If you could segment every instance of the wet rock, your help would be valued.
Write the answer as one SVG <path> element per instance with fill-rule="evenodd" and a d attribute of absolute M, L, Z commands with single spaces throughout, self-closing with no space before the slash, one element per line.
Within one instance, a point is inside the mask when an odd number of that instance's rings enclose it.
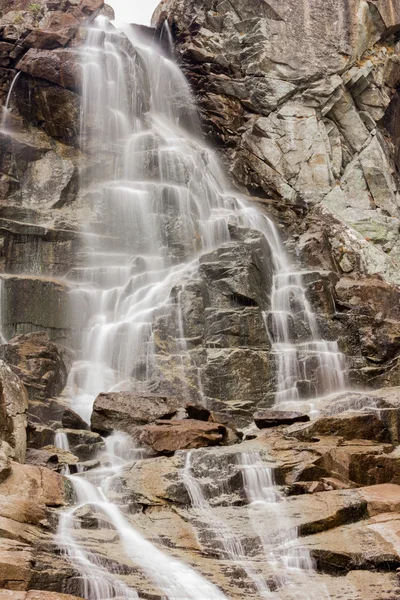
<path fill-rule="evenodd" d="M 98 453 L 104 449 L 104 442 L 99 434 L 86 430 L 64 429 L 63 432 L 67 435 L 71 450 L 74 455 L 78 456 L 80 460 L 86 461 L 95 458 Z"/>
<path fill-rule="evenodd" d="M 17 69 L 34 77 L 43 79 L 74 91 L 80 91 L 82 80 L 82 72 L 80 62 L 80 55 L 76 51 L 69 49 L 62 49 L 50 51 L 37 48 L 30 48 L 18 64 Z"/>
<path fill-rule="evenodd" d="M 10 456 L 15 460 L 21 462 L 25 460 L 27 438 L 26 433 L 26 413 L 28 406 L 28 398 L 25 388 L 20 380 L 3 361 L 0 361 L 0 437 L 2 450 L 8 454 L 8 448 L 10 451 Z"/>
<path fill-rule="evenodd" d="M 173 421 L 158 421 L 153 424 L 147 425 L 142 427 L 138 436 L 139 441 L 149 447 L 155 452 L 161 454 L 169 454 L 182 449 L 199 448 L 205 446 L 213 446 L 223 444 L 226 433 L 226 427 L 216 423 L 209 423 L 189 419 L 181 421 L 177 420 Z"/>
<path fill-rule="evenodd" d="M 76 145 L 79 134 L 79 116 L 81 108 L 81 99 L 75 92 L 46 80 L 23 74 L 18 83 L 18 94 L 15 99 L 19 113 L 33 125 L 42 129 L 51 137 L 69 145 Z M 69 80 L 72 82 L 72 75 Z"/>
<path fill-rule="evenodd" d="M 48 399 L 44 402 L 31 401 L 28 410 L 28 418 L 30 425 L 36 425 L 47 426 L 54 430 L 62 429 L 64 427 L 68 429 L 75 429 L 82 430 L 89 429 L 89 425 L 69 407 L 69 400 L 61 397 L 56 399 Z"/>
<path fill-rule="evenodd" d="M 26 457 L 26 463 L 35 466 L 47 468 L 60 473 L 64 473 L 66 465 L 69 467 L 70 472 L 74 472 L 79 461 L 78 457 L 69 452 L 63 451 L 54 446 L 46 446 L 40 449 L 28 449 Z"/>
<path fill-rule="evenodd" d="M 68 355 L 64 352 L 44 333 L 32 333 L 12 338 L 7 344 L 0 346 L 0 358 L 7 362 L 22 381 L 27 389 L 30 400 L 44 400 L 53 396 L 57 396 L 64 389 L 67 379 L 67 371 Z"/>
<path fill-rule="evenodd" d="M 263 429 L 272 427 L 276 427 L 282 425 L 290 425 L 297 422 L 306 422 L 310 420 L 309 416 L 305 414 L 297 412 L 284 411 L 274 410 L 269 410 L 254 414 L 254 420 L 256 424 L 259 429 Z"/>

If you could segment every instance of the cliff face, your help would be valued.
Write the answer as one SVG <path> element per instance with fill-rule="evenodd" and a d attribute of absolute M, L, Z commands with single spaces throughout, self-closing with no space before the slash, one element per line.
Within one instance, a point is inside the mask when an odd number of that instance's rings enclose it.
<path fill-rule="evenodd" d="M 149 384 L 153 395 L 114 391 L 97 396 L 90 426 L 71 410 L 66 382 L 73 355 L 64 346 L 80 351 L 80 331 L 87 323 L 89 308 L 84 300 L 71 311 L 88 250 L 98 249 L 82 234 L 83 230 L 120 239 L 119 250 L 133 247 L 129 223 L 122 232 L 119 220 L 105 222 L 95 183 L 122 174 L 118 144 L 110 152 L 88 147 L 81 137 L 82 83 L 81 48 L 94 17 L 113 13 L 101 0 L 0 0 L 0 102 L 5 105 L 0 133 L 0 311 L 2 330 L 0 387 L 0 600 L 57 600 L 62 592 L 82 594 L 81 572 L 61 555 L 55 533 L 60 510 L 73 503 L 71 488 L 60 473 L 95 470 L 100 464 L 109 467 L 102 436 L 121 429 L 147 450 L 121 470 L 111 488 L 113 502 L 123 507 L 126 522 L 166 553 L 190 566 L 218 586 L 232 600 L 270 598 L 282 600 L 398 600 L 400 481 L 400 329 L 400 131 L 397 118 L 400 113 L 400 2 L 349 0 L 163 0 L 153 19 L 160 38 L 165 19 L 169 20 L 175 51 L 197 98 L 203 128 L 239 189 L 278 223 L 295 268 L 301 268 L 306 300 L 314 312 L 321 336 L 330 343 L 338 339 L 348 367 L 350 386 L 368 389 L 323 401 L 319 417 L 310 423 L 308 415 L 268 411 L 255 417 L 259 428 L 247 429 L 255 411 L 271 406 L 278 383 L 270 315 L 274 281 L 272 250 L 261 233 L 229 223 L 227 243 L 199 257 L 199 269 L 170 291 L 170 299 L 153 321 L 156 376 Z M 140 559 L 130 560 L 108 516 L 87 504 L 76 512 L 76 537 L 88 556 L 148 600 L 177 599 L 148 574 Z M 158 149 L 166 146 L 165 132 L 151 131 L 134 166 L 142 179 L 184 186 L 207 193 L 199 174 L 191 175 L 190 155 L 159 157 Z M 163 238 L 173 265 L 185 260 L 189 251 L 185 234 L 192 215 L 179 213 L 170 195 L 163 194 L 157 215 L 163 217 Z M 310 335 L 304 300 L 293 294 L 288 299 L 293 316 L 289 342 L 307 345 Z M 299 382 L 300 399 L 319 394 L 319 362 L 301 354 L 304 381 Z M 142 121 L 149 120 L 149 75 L 139 58 L 135 72 L 141 83 L 130 98 L 143 108 Z M 285 561 L 317 570 L 280 574 Z M 70 452 L 57 446 L 60 432 L 69 439 Z M 210 157 L 203 151 L 199 170 L 208 170 Z M 145 351 L 139 347 L 137 363 L 145 369 Z M 261 485 L 256 498 L 249 478 Z M 190 140 L 191 150 L 198 151 L 198 142 Z"/>
<path fill-rule="evenodd" d="M 351 0 L 289 2 L 215 1 L 165 0 L 154 14 L 154 23 L 160 27 L 167 18 L 174 36 L 176 52 L 196 94 L 208 139 L 219 148 L 234 182 L 242 189 L 267 207 L 283 225 L 289 248 L 306 268 L 333 273 L 334 300 L 341 317 L 329 325 L 339 335 L 342 349 L 354 359 L 355 379 L 378 385 L 384 382 L 398 383 L 397 361 L 399 324 L 397 310 L 400 256 L 399 149 L 398 125 L 400 68 L 400 48 L 397 40 L 400 27 L 400 7 L 395 1 L 370 2 Z"/>

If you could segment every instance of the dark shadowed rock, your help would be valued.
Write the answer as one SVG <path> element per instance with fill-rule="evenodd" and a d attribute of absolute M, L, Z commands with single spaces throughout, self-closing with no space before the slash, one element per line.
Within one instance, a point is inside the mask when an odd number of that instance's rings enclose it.
<path fill-rule="evenodd" d="M 259 412 L 254 415 L 254 421 L 259 429 L 275 427 L 282 425 L 290 425 L 297 422 L 306 422 L 310 420 L 309 416 L 305 414 L 298 412 L 285 411 L 273 410 Z"/>

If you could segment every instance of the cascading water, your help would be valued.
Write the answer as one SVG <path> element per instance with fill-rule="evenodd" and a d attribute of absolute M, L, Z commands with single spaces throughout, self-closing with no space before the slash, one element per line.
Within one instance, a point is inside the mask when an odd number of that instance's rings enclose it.
<path fill-rule="evenodd" d="M 218 542 L 222 544 L 223 549 L 222 556 L 226 555 L 230 561 L 241 568 L 252 583 L 260 597 L 267 600 L 273 598 L 273 596 L 264 580 L 255 570 L 246 556 L 239 537 L 233 532 L 227 523 L 215 517 L 213 510 L 206 498 L 202 490 L 200 485 L 196 480 L 191 471 L 191 452 L 187 452 L 185 466 L 182 473 L 182 479 L 191 500 L 192 507 L 200 513 L 208 527 L 212 532 Z"/>
<path fill-rule="evenodd" d="M 328 393 L 343 385 L 341 362 L 335 344 L 319 341 L 315 319 L 306 300 L 300 276 L 291 270 L 273 223 L 253 206 L 229 192 L 217 162 L 212 153 L 187 131 L 197 131 L 197 118 L 187 83 L 177 66 L 137 38 L 130 28 L 118 32 L 101 16 L 88 32 L 83 54 L 84 86 L 81 130 L 83 150 L 92 160 L 89 179 L 82 181 L 82 192 L 93 207 L 93 218 L 85 234 L 85 264 L 75 271 L 75 298 L 85 312 L 80 360 L 74 364 L 69 380 L 69 388 L 73 393 L 73 408 L 88 422 L 97 393 L 113 390 L 147 391 L 156 377 L 158 367 L 155 347 L 154 320 L 172 306 L 176 312 L 178 325 L 174 351 L 182 381 L 182 393 L 186 394 L 185 371 L 187 349 L 180 319 L 180 301 L 172 302 L 171 291 L 197 275 L 200 255 L 230 242 L 230 226 L 234 225 L 262 232 L 272 251 L 275 271 L 269 327 L 277 358 L 278 376 L 277 402 L 286 403 L 298 399 L 298 382 L 307 380 L 310 369 L 319 371 L 321 391 Z M 110 571 L 94 552 L 88 551 L 79 539 L 79 511 L 88 508 L 104 515 L 118 535 L 126 554 L 162 591 L 168 600 L 222 600 L 224 595 L 190 568 L 167 556 L 133 529 L 119 507 L 109 499 L 108 492 L 122 461 L 116 461 L 116 448 L 111 444 L 103 467 L 70 478 L 78 504 L 64 513 L 60 525 L 60 544 L 80 573 L 85 583 L 84 596 L 89 600 L 103 600 L 113 597 L 137 598 L 137 593 Z M 309 340 L 295 347 L 290 334 L 290 322 L 298 312 L 304 313 L 309 329 Z M 250 571 L 262 598 L 269 593 Z M 200 375 L 197 392 L 202 397 Z M 240 557 L 241 549 L 231 554 Z"/>
<path fill-rule="evenodd" d="M 259 536 L 263 546 L 265 558 L 273 574 L 274 583 L 277 588 L 277 597 L 281 588 L 285 588 L 285 598 L 292 600 L 328 600 L 330 597 L 324 585 L 312 581 L 315 570 L 315 565 L 308 551 L 299 544 L 297 528 L 293 526 L 285 508 L 285 497 L 275 483 L 273 469 L 264 464 L 259 453 L 255 452 L 243 453 L 240 457 L 239 466 L 242 470 L 244 489 L 250 503 L 249 512 L 254 531 Z M 271 533 L 271 524 L 279 531 Z"/>

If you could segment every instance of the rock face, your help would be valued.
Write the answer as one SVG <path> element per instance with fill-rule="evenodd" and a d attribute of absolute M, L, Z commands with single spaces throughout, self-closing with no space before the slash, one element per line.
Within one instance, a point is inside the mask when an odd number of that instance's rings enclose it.
<path fill-rule="evenodd" d="M 311 420 L 303 412 L 270 411 L 277 382 L 270 317 L 274 256 L 264 237 L 252 229 L 229 223 L 230 241 L 201 255 L 198 273 L 175 286 L 153 322 L 154 376 L 144 394 L 115 391 L 97 396 L 90 426 L 68 406 L 75 389 L 66 389 L 70 355 L 63 346 L 78 348 L 79 329 L 87 324 L 89 295 L 74 293 L 96 243 L 81 231 L 89 227 L 101 240 L 114 226 L 103 222 L 95 187 L 99 172 L 122 175 L 122 168 L 113 152 L 98 160 L 85 150 L 86 136 L 81 136 L 82 86 L 81 46 L 86 36 L 85 28 L 99 14 L 113 15 L 101 0 L 0 0 L 0 102 L 10 99 L 0 127 L 0 334 L 9 341 L 1 346 L 0 383 L 0 600 L 71 600 L 80 593 L 80 576 L 60 552 L 54 534 L 60 511 L 73 502 L 70 484 L 60 473 L 76 473 L 108 465 L 107 444 L 100 438 L 117 430 L 129 435 L 147 452 L 125 465 L 109 483 L 111 497 L 123 507 L 125 520 L 158 547 L 196 569 L 232 599 L 259 600 L 258 574 L 272 596 L 293 600 L 293 588 L 304 598 L 322 598 L 318 590 L 328 590 L 331 600 L 394 600 L 399 597 L 400 473 L 400 275 L 399 131 L 400 97 L 400 9 L 397 2 L 353 0 L 286 0 L 163 0 L 153 21 L 160 32 L 167 17 L 176 53 L 198 99 L 204 131 L 220 153 L 234 183 L 282 226 L 287 249 L 302 272 L 306 295 L 324 339 L 337 340 L 347 356 L 351 383 L 369 390 L 321 399 Z M 76 535 L 83 548 L 147 600 L 163 600 L 166 596 L 135 562 L 128 559 L 105 512 L 90 505 L 78 508 Z M 270 555 L 279 563 L 289 534 L 294 556 L 314 561 L 316 572 L 285 587 L 276 575 Z M 186 224 L 171 210 L 163 227 L 172 265 L 188 256 L 181 231 Z M 155 133 L 138 169 L 157 186 L 164 165 L 153 148 L 163 148 L 164 137 Z M 148 80 L 136 55 L 142 90 L 136 96 L 146 120 L 150 104 Z M 305 322 L 300 314 L 292 323 L 290 334 L 298 343 L 305 339 Z M 178 166 L 186 186 L 192 185 L 184 156 Z M 251 498 L 249 478 L 261 485 L 261 497 Z M 141 382 L 148 365 L 139 356 L 137 376 Z M 231 558 L 232 549 L 246 557 L 245 568 Z M 166 157 L 167 171 L 174 189 L 176 173 Z M 188 349 L 184 357 L 177 350 L 177 339 Z M 141 256 L 129 272 L 140 273 Z M 101 287 L 102 268 L 92 278 Z M 243 442 L 235 428 L 245 426 Z"/>
<path fill-rule="evenodd" d="M 352 360 L 351 377 L 356 384 L 397 385 L 399 344 L 395 304 L 372 306 L 374 296 L 380 288 L 386 299 L 399 293 L 399 199 L 397 111 L 400 105 L 398 94 L 400 52 L 397 37 L 400 20 L 399 7 L 392 1 L 373 2 L 336 0 L 328 4 L 322 0 L 307 0 L 300 5 L 290 0 L 283 9 L 278 1 L 166 0 L 159 5 L 153 18 L 154 25 L 161 29 L 166 18 L 173 33 L 176 53 L 199 101 L 204 129 L 209 139 L 217 145 L 235 182 L 277 216 L 294 235 L 289 245 L 307 268 L 334 273 L 338 280 L 333 307 L 322 310 L 327 321 L 339 310 L 341 316 L 329 325 L 333 336 L 340 336 L 342 348 Z M 347 303 L 353 286 L 353 302 Z"/>
<path fill-rule="evenodd" d="M 65 387 L 67 380 L 67 369 L 66 364 L 67 356 L 62 356 L 60 350 L 45 334 L 34 333 L 15 337 L 7 344 L 0 346 L 0 357 L 13 367 L 14 372 L 18 375 L 25 385 L 31 400 L 42 400 L 59 395 Z"/>
<path fill-rule="evenodd" d="M 3 361 L 0 361 L 0 411 L 1 415 L 0 424 L 0 428 L 1 452 L 7 455 L 17 461 L 24 462 L 26 451 L 26 414 L 28 407 L 28 397 L 25 388 L 20 380 Z"/>

